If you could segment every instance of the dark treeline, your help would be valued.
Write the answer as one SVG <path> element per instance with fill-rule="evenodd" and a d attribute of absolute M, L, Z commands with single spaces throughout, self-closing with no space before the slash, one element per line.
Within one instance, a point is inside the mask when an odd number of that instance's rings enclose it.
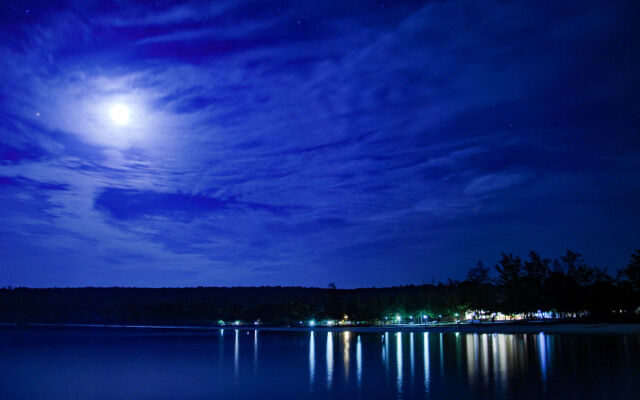
<path fill-rule="evenodd" d="M 383 323 L 400 315 L 403 321 L 421 321 L 425 314 L 429 319 L 454 320 L 468 311 L 500 312 L 507 315 L 522 314 L 533 317 L 539 310 L 552 312 L 556 316 L 581 316 L 601 320 L 636 320 L 640 305 L 640 249 L 631 254 L 629 264 L 612 277 L 602 269 L 587 265 L 580 254 L 568 251 L 557 260 L 547 259 L 532 251 L 524 258 L 504 253 L 497 265 L 491 269 L 480 263 L 469 270 L 466 280 L 442 283 L 383 288 L 336 289 L 334 284 L 329 289 L 296 287 L 244 287 L 148 288 L 53 288 L 49 289 L 11 288 L 0 289 L 0 323 L 64 323 L 214 325 L 221 321 L 241 321 L 245 323 L 286 324 L 298 325 L 300 321 L 342 320 L 346 314 L 350 322 Z"/>

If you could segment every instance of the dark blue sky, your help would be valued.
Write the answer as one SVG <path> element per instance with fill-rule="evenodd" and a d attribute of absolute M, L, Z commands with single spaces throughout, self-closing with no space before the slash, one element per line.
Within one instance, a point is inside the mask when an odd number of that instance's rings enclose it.
<path fill-rule="evenodd" d="M 161 3 L 152 6 L 111 3 L 2 2 L 0 26 L 0 285 L 57 286 L 111 285 L 168 286 L 203 285 L 325 285 L 332 280 L 340 287 L 402 284 L 461 277 L 478 259 L 493 266 L 502 250 L 523 255 L 531 248 L 555 258 L 568 248 L 583 252 L 588 262 L 616 271 L 640 245 L 640 17 L 638 2 L 531 2 L 454 1 L 422 2 L 324 1 Z M 129 111 L 129 122 L 120 126 L 110 116 L 117 103 Z"/>

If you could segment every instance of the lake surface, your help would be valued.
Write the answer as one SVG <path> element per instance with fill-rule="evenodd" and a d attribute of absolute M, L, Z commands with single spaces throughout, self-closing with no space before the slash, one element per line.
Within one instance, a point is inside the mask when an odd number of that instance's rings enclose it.
<path fill-rule="evenodd" d="M 640 387 L 640 335 L 546 334 L 483 334 L 406 332 L 402 333 L 298 332 L 231 329 L 203 331 L 95 328 L 0 328 L 0 398 L 7 399 L 253 399 L 456 399 L 544 398 L 607 399 L 639 399 Z"/>

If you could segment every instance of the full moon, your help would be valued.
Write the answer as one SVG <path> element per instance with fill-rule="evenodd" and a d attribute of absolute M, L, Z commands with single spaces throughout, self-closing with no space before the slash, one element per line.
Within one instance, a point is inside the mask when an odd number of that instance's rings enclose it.
<path fill-rule="evenodd" d="M 110 110 L 110 116 L 114 123 L 118 125 L 125 125 L 129 122 L 130 116 L 128 108 L 121 104 L 117 104 L 112 106 Z"/>

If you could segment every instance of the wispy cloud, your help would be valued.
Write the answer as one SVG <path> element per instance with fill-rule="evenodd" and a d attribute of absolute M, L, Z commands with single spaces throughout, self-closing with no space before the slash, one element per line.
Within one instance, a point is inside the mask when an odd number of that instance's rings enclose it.
<path fill-rule="evenodd" d="M 551 216 L 610 215 L 632 238 L 639 216 L 615 211 L 613 199 L 640 194 L 629 178 L 608 186 L 607 176 L 626 176 L 638 162 L 637 110 L 640 106 L 632 82 L 639 57 L 638 44 L 623 33 L 636 25 L 625 6 L 609 7 L 593 4 L 550 12 L 543 4 L 403 3 L 382 8 L 372 4 L 263 5 L 233 3 L 159 5 L 129 4 L 115 9 L 47 8 L 47 19 L 6 21 L 0 41 L 0 200 L 4 242 L 1 253 L 0 284 L 136 284 L 159 285 L 206 284 L 323 284 L 334 279 L 343 285 L 389 284 L 460 275 L 469 264 L 504 250 L 518 250 L 516 240 L 552 253 L 573 246 L 583 250 L 591 242 L 553 234 Z M 132 122 L 126 127 L 115 126 L 108 116 L 112 104 L 127 104 Z M 587 206 L 574 214 L 568 213 L 576 193 L 553 186 L 561 180 L 563 188 L 585 189 Z M 68 271 L 58 277 L 41 266 L 44 260 L 55 259 L 50 268 Z M 592 56 L 598 51 L 608 55 L 606 62 Z M 516 215 L 521 225 L 508 225 Z M 534 238 L 525 229 L 542 233 Z"/>
<path fill-rule="evenodd" d="M 501 172 L 485 175 L 484 175 L 474 179 L 463 191 L 467 194 L 480 194 L 494 192 L 506 189 L 524 183 L 530 178 L 530 174 Z"/>

